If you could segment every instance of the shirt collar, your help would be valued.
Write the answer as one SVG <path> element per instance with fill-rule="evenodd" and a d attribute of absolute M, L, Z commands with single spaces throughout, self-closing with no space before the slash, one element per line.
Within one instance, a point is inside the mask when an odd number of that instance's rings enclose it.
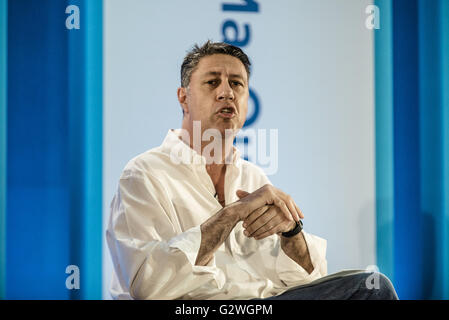
<path fill-rule="evenodd" d="M 206 165 L 206 158 L 198 153 L 180 139 L 181 135 L 181 129 L 170 129 L 167 134 L 161 146 L 163 152 L 168 154 L 173 162 L 178 164 L 183 163 L 189 165 Z M 233 147 L 232 155 L 230 160 L 227 164 L 238 166 L 241 160 L 241 154 L 239 150 L 234 146 Z"/>

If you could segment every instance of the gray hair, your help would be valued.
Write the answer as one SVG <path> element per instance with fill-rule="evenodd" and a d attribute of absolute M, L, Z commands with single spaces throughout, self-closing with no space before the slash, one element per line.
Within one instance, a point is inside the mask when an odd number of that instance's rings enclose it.
<path fill-rule="evenodd" d="M 196 68 L 201 58 L 211 55 L 216 54 L 226 54 L 238 58 L 243 64 L 247 73 L 248 80 L 250 75 L 250 66 L 251 64 L 247 55 L 238 47 L 222 42 L 212 42 L 209 40 L 200 47 L 196 43 L 194 46 L 187 54 L 185 57 L 181 67 L 181 87 L 187 88 L 190 82 L 191 75 Z"/>

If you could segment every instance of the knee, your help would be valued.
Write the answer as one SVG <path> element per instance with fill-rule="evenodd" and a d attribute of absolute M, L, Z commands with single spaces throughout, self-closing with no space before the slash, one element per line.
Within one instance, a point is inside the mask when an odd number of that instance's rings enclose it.
<path fill-rule="evenodd" d="M 377 272 L 371 272 L 366 275 L 365 283 L 366 289 L 370 290 L 372 294 L 372 299 L 391 300 L 399 300 L 393 285 L 387 276 L 381 273 Z"/>

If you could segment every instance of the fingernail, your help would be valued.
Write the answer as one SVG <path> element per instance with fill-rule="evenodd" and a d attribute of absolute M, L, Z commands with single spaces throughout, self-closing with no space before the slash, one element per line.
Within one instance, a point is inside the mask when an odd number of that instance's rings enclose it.
<path fill-rule="evenodd" d="M 245 236 L 248 236 L 248 231 L 245 230 L 244 233 Z"/>
<path fill-rule="evenodd" d="M 245 223 L 244 222 L 243 227 L 246 228 L 247 224 Z"/>

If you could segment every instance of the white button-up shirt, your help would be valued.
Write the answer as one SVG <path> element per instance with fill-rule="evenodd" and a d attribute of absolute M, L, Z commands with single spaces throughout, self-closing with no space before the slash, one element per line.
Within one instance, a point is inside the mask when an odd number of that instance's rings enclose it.
<path fill-rule="evenodd" d="M 106 236 L 114 267 L 111 290 L 112 297 L 118 299 L 241 299 L 264 298 L 279 294 L 294 286 L 308 283 L 327 274 L 326 240 L 303 231 L 314 269 L 311 275 L 285 254 L 280 245 L 280 235 L 273 235 L 260 240 L 246 237 L 240 221 L 206 266 L 195 266 L 196 257 L 200 247 L 201 239 L 200 225 L 222 208 L 215 196 L 215 188 L 205 168 L 205 159 L 179 139 L 180 130 L 170 130 L 161 146 L 150 150 L 134 158 L 126 165 L 120 178 L 118 189 L 112 201 L 110 218 Z M 227 165 L 224 184 L 226 205 L 239 200 L 235 191 L 242 189 L 250 193 L 270 182 L 262 170 L 253 164 L 240 158 L 240 154 L 235 147 L 232 163 Z"/>

